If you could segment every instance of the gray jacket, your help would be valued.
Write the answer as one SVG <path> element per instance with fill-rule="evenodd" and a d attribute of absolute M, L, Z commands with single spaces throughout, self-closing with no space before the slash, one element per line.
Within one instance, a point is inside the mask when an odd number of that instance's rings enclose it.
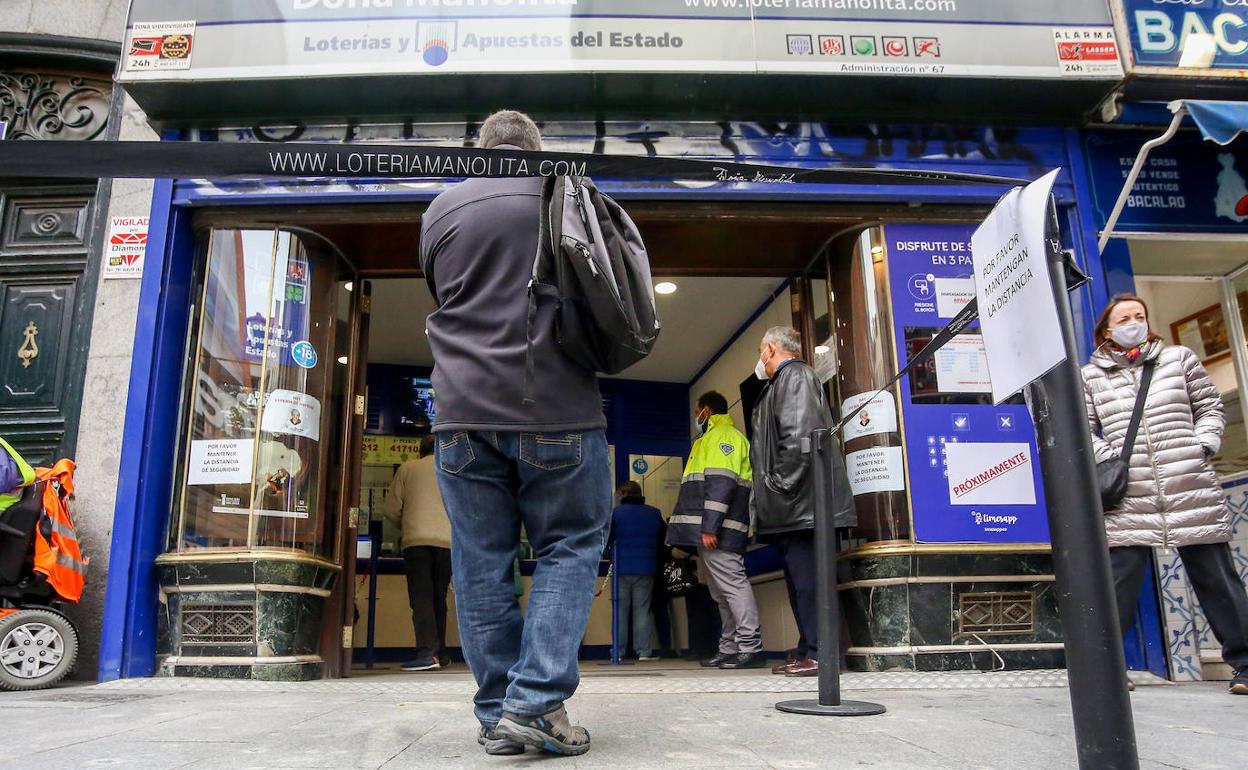
<path fill-rule="evenodd" d="M 831 428 L 831 421 L 822 386 L 813 370 L 799 359 L 781 365 L 764 389 L 753 411 L 750 457 L 753 471 L 752 513 L 760 536 L 814 528 L 815 500 L 811 469 L 811 456 L 802 452 L 802 440 L 818 428 Z M 837 527 L 856 526 L 856 509 L 843 458 L 834 440 L 832 464 L 834 520 Z"/>
<path fill-rule="evenodd" d="M 1144 360 L 1157 361 L 1137 439 L 1130 458 L 1127 495 L 1119 509 L 1107 512 L 1105 522 L 1110 546 L 1159 546 L 1174 547 L 1230 541 L 1231 518 L 1224 494 L 1209 458 L 1219 450 L 1225 424 L 1223 401 L 1196 354 L 1188 348 L 1155 341 L 1146 346 L 1140 360 L 1130 365 L 1121 354 L 1102 348 L 1083 369 L 1085 401 L 1098 463 L 1120 455 L 1134 408 Z"/>
<path fill-rule="evenodd" d="M 525 405 L 528 288 L 537 247 L 541 179 L 534 178 L 467 179 L 439 195 L 421 218 L 420 265 L 434 289 L 439 308 L 426 319 L 413 319 L 411 335 L 427 332 L 435 363 L 432 379 L 437 400 L 435 431 L 519 431 L 552 432 L 604 428 L 606 423 L 596 376 L 566 357 L 556 340 L 553 299 L 540 297 L 535 327 L 534 403 Z"/>

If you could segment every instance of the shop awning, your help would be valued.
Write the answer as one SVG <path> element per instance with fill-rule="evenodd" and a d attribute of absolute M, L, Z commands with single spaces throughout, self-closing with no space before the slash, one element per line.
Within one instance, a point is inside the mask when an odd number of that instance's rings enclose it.
<path fill-rule="evenodd" d="M 1176 100 L 1167 105 L 1174 116 L 1166 131 L 1161 136 L 1147 142 L 1142 146 L 1099 239 L 1098 251 L 1103 252 L 1109 240 L 1148 157 L 1152 150 L 1170 141 L 1178 131 L 1185 117 L 1190 115 L 1205 139 L 1224 146 L 1230 143 L 1242 132 L 1248 131 L 1248 102 L 1200 100 Z"/>

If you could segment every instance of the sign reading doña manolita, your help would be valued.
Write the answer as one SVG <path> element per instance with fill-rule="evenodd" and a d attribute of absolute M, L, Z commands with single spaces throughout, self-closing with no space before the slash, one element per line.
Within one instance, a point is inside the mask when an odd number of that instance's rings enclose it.
<path fill-rule="evenodd" d="M 193 0 L 133 0 L 126 55 L 120 75 L 122 82 L 360 76 L 427 73 L 500 74 L 564 72 L 795 73 L 1114 79 L 1121 73 L 1113 27 L 1106 4 L 1084 0 L 835 0 L 238 0 L 210 3 Z"/>

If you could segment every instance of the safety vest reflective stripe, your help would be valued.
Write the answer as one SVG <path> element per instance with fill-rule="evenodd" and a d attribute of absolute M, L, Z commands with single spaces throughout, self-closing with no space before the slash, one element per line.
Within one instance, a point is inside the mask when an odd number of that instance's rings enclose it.
<path fill-rule="evenodd" d="M 53 517 L 49 516 L 47 520 L 51 528 L 51 532 L 59 535 L 65 540 L 77 543 L 76 531 L 73 527 L 64 523 Z"/>
<path fill-rule="evenodd" d="M 58 550 L 55 555 L 55 560 L 58 566 L 71 570 L 81 575 L 85 576 L 87 571 L 87 565 L 79 561 L 70 555 Z"/>
<path fill-rule="evenodd" d="M 730 519 L 725 519 L 721 524 L 722 527 L 735 530 L 744 533 L 749 533 L 749 525 Z"/>
<path fill-rule="evenodd" d="M 708 500 L 704 503 L 706 510 L 709 510 L 724 513 L 728 513 L 730 509 L 729 504 Z"/>

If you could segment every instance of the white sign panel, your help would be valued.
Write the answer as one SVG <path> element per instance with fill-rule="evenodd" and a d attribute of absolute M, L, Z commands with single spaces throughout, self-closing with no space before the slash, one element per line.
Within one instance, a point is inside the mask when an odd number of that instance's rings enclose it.
<path fill-rule="evenodd" d="M 956 336 L 934 354 L 938 390 L 942 393 L 992 393 L 992 386 L 982 334 L 962 334 Z"/>
<path fill-rule="evenodd" d="M 903 455 L 903 449 L 899 447 L 877 447 L 850 453 L 846 456 L 847 473 L 854 496 L 875 492 L 903 491 L 905 487 Z"/>
<path fill-rule="evenodd" d="M 228 440 L 196 440 L 191 442 L 187 484 L 192 485 L 241 484 L 249 484 L 252 479 L 254 448 L 254 441 L 250 439 L 230 439 Z"/>
<path fill-rule="evenodd" d="M 102 267 L 103 277 L 107 279 L 124 278 L 142 278 L 148 234 L 149 217 L 143 217 L 110 217 L 107 244 Z"/>
<path fill-rule="evenodd" d="M 1050 190 L 1060 170 L 1055 170 L 1024 188 L 1013 190 L 1001 199 L 985 221 L 972 236 L 972 254 L 981 326 L 991 378 L 994 402 L 999 404 L 1065 360 L 1066 352 L 1047 266 L 1045 235 L 1045 226 Z"/>
<path fill-rule="evenodd" d="M 959 442 L 946 445 L 950 502 L 955 505 L 1034 505 L 1036 500 L 1031 449 L 1029 443 L 971 443 Z"/>
<path fill-rule="evenodd" d="M 938 316 L 944 319 L 953 319 L 975 296 L 975 283 L 973 278 L 936 278 L 934 282 L 936 292 Z"/>
<path fill-rule="evenodd" d="M 271 392 L 265 403 L 261 420 L 261 429 L 265 432 L 298 436 L 320 441 L 321 403 L 315 398 L 297 391 L 278 389 Z"/>
<path fill-rule="evenodd" d="M 865 393 L 849 397 L 842 403 L 842 414 L 849 414 L 866 402 L 871 401 L 846 426 L 843 431 L 843 438 L 847 441 L 866 436 L 896 432 L 898 427 L 895 399 L 891 393 L 886 392 L 877 394 Z"/>

